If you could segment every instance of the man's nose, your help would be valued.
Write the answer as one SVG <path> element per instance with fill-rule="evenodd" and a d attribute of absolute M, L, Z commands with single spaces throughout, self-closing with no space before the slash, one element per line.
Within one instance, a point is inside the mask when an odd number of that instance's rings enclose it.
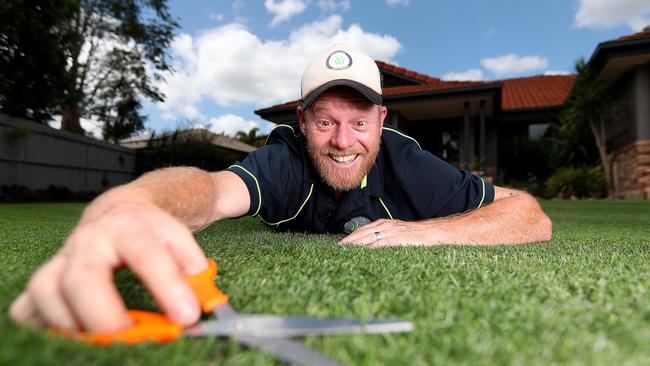
<path fill-rule="evenodd" d="M 350 127 L 343 124 L 339 124 L 336 129 L 333 135 L 332 140 L 332 145 L 339 149 L 343 150 L 347 149 L 351 147 L 355 144 L 355 138 L 354 133 Z"/>

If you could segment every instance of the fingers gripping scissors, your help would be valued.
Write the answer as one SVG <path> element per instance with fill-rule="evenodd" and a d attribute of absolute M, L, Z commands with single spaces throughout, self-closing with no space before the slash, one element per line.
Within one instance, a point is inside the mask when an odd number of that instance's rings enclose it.
<path fill-rule="evenodd" d="M 217 264 L 211 258 L 208 262 L 208 269 L 198 274 L 186 278 L 199 300 L 203 313 L 213 313 L 217 319 L 202 321 L 188 328 L 175 323 L 160 313 L 138 310 L 129 310 L 128 314 L 135 324 L 130 328 L 118 332 L 76 333 L 72 334 L 58 331 L 62 334 L 101 345 L 117 342 L 129 344 L 145 342 L 168 342 L 182 336 L 191 337 L 203 337 L 207 336 L 228 337 L 245 346 L 257 348 L 274 355 L 285 362 L 304 365 L 341 365 L 335 361 L 318 352 L 306 347 L 301 343 L 288 338 L 315 335 L 330 335 L 356 333 L 372 333 L 407 332 L 413 330 L 413 326 L 409 321 L 372 319 L 362 323 L 358 319 L 342 318 L 321 318 L 271 315 L 239 314 L 228 302 L 228 297 L 214 283 L 217 273 Z"/>

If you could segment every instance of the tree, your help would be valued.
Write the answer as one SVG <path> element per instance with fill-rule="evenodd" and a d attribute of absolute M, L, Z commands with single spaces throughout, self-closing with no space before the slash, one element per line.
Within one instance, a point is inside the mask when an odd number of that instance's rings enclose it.
<path fill-rule="evenodd" d="M 259 128 L 255 127 L 249 130 L 248 132 L 242 131 L 236 132 L 235 139 L 244 143 L 248 144 L 252 146 L 259 147 L 263 146 L 265 142 L 268 135 L 258 135 Z"/>
<path fill-rule="evenodd" d="M 3 25 L 0 34 L 0 102 L 2 110 L 13 115 L 22 116 L 45 122 L 60 113 L 62 129 L 82 133 L 80 118 L 94 119 L 108 124 L 104 129 L 104 137 L 114 140 L 121 134 L 142 129 L 145 117 L 138 112 L 141 107 L 140 97 L 162 102 L 165 96 L 154 86 L 154 81 L 162 80 L 165 72 L 171 71 L 167 52 L 177 24 L 170 14 L 165 0 L 0 0 L 0 21 Z"/>
<path fill-rule="evenodd" d="M 13 116 L 29 119 L 44 123 L 52 119 L 52 115 L 57 114 L 62 102 L 62 91 L 64 87 L 66 59 L 66 54 L 61 46 L 69 42 L 68 34 L 62 31 L 76 10 L 73 1 L 0 0 L 0 78 L 0 111 Z"/>
<path fill-rule="evenodd" d="M 606 140 L 606 121 L 614 114 L 614 104 L 610 96 L 610 87 L 607 83 L 596 81 L 590 73 L 588 64 L 581 58 L 576 63 L 575 68 L 577 75 L 573 89 L 559 118 L 560 129 L 565 135 L 584 136 L 584 131 L 590 130 L 592 138 L 592 143 L 595 144 L 603 171 L 607 188 L 608 197 L 613 197 L 612 160 L 607 151 Z M 587 155 L 589 147 L 578 144 L 574 144 L 578 149 L 577 154 Z"/>
<path fill-rule="evenodd" d="M 208 130 L 200 128 L 185 128 L 181 127 L 172 131 L 152 134 L 148 141 L 147 146 L 137 150 L 136 169 L 138 174 L 162 167 L 177 166 L 193 166 L 210 171 L 216 171 L 225 169 L 236 161 L 245 159 L 247 153 L 235 151 L 217 145 L 213 142 L 214 134 Z M 197 126 L 194 122 L 186 120 L 181 124 Z"/>
<path fill-rule="evenodd" d="M 79 122 L 81 117 L 110 121 L 120 120 L 120 123 L 131 123 L 131 130 L 136 131 L 143 128 L 143 116 L 136 112 L 142 104 L 132 101 L 140 95 L 155 101 L 164 101 L 164 96 L 153 84 L 153 80 L 161 80 L 163 72 L 171 70 L 168 60 L 167 50 L 171 42 L 177 24 L 170 14 L 165 0 L 80 0 L 78 10 L 70 22 L 67 31 L 71 36 L 66 48 L 70 64 L 66 67 L 66 86 L 61 110 L 62 120 L 62 129 L 77 131 L 81 129 Z M 108 127 L 104 132 L 115 130 Z"/>
<path fill-rule="evenodd" d="M 105 100 L 114 101 L 99 107 L 107 109 L 97 113 L 105 116 L 103 123 L 102 133 L 105 140 L 110 141 L 117 144 L 121 140 L 130 136 L 137 131 L 144 129 L 144 121 L 146 117 L 140 114 L 139 111 L 141 104 L 136 95 L 133 95 L 133 90 L 130 90 L 126 82 L 117 83 L 115 91 L 109 91 L 114 95 L 104 96 Z"/>

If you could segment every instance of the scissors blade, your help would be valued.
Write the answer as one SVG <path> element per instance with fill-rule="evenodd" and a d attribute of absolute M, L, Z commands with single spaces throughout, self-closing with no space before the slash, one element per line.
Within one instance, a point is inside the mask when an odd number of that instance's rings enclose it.
<path fill-rule="evenodd" d="M 318 352 L 306 347 L 300 343 L 283 338 L 238 337 L 233 337 L 237 342 L 246 346 L 258 348 L 266 352 L 274 355 L 281 360 L 291 364 L 300 365 L 331 366 L 341 366 L 343 365 L 333 360 Z"/>
<path fill-rule="evenodd" d="M 253 348 L 257 348 L 265 352 L 272 354 L 279 359 L 290 364 L 299 365 L 332 366 L 343 366 L 343 365 L 329 358 L 323 354 L 313 350 L 296 341 L 278 337 L 270 338 L 239 336 L 233 336 L 233 339 L 242 345 Z M 232 318 L 241 317 L 235 309 L 230 304 L 226 303 L 215 309 L 214 313 L 218 319 L 225 321 Z M 199 336 L 210 335 L 214 333 L 207 333 L 200 327 L 192 327 L 185 332 L 189 335 L 195 335 Z M 222 334 L 225 336 L 231 336 L 231 334 Z"/>
<path fill-rule="evenodd" d="M 386 319 L 372 319 L 362 323 L 358 319 L 336 318 L 293 317 L 270 315 L 235 315 L 224 318 L 202 322 L 186 330 L 186 334 L 191 336 L 208 335 L 221 336 L 260 337 L 264 338 L 275 337 L 297 337 L 313 335 L 325 335 L 367 333 L 407 332 L 413 330 L 413 324 L 407 321 Z"/>
<path fill-rule="evenodd" d="M 216 308 L 215 308 L 213 312 L 217 319 L 224 319 L 236 316 L 240 315 L 239 314 L 229 303 L 226 303 Z"/>

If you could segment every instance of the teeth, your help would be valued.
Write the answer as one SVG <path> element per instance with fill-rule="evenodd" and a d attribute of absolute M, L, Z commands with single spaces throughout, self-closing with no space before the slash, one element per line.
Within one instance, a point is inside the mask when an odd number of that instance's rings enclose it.
<path fill-rule="evenodd" d="M 355 154 L 353 155 L 338 156 L 330 155 L 330 157 L 338 163 L 347 164 L 351 162 L 355 159 L 357 155 Z"/>

